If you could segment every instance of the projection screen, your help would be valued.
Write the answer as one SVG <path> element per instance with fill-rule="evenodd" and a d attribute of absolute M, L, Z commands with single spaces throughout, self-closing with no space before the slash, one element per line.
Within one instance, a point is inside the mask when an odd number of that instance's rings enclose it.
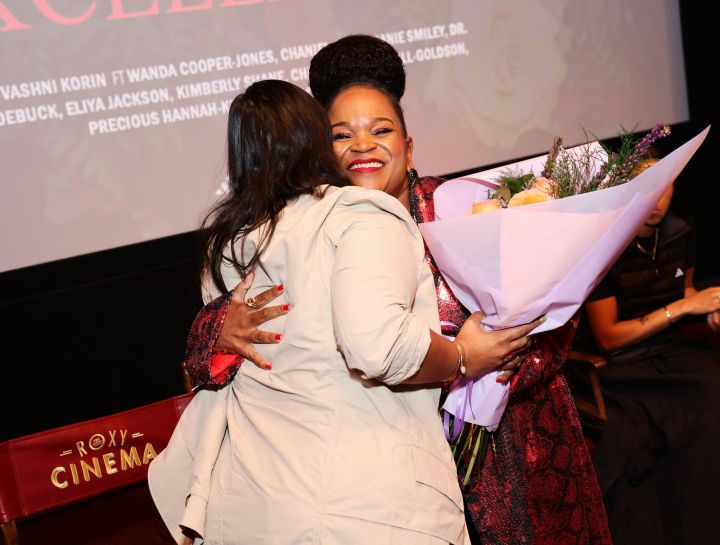
<path fill-rule="evenodd" d="M 361 3 L 339 0 L 0 0 L 0 153 L 2 180 L 0 187 L 0 272 L 197 229 L 202 214 L 224 191 L 225 122 L 228 102 L 255 80 L 270 78 L 285 79 L 307 89 L 307 69 L 311 56 L 325 44 L 349 33 L 372 33 L 392 43 L 404 57 L 409 86 L 403 101 L 419 173 L 441 175 L 547 151 L 555 135 L 563 135 L 567 145 L 584 141 L 584 129 L 600 138 L 614 137 L 621 126 L 643 130 L 660 121 L 669 124 L 686 121 L 688 114 L 677 0 L 592 1 L 542 0 L 367 0 Z"/>

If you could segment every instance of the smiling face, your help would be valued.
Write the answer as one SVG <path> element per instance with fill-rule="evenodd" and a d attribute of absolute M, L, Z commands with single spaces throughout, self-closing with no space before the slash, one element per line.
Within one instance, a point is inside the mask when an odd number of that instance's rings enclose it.
<path fill-rule="evenodd" d="M 409 184 L 407 172 L 412 166 L 412 139 L 406 135 L 402 123 L 389 98 L 382 92 L 373 88 L 359 85 L 350 87 L 339 93 L 329 109 L 335 152 L 341 165 L 353 185 L 381 190 L 397 198 L 409 209 Z"/>

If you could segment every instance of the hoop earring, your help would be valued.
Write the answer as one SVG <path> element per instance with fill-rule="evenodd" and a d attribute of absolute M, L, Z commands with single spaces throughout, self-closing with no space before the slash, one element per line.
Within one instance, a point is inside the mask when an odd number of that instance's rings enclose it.
<path fill-rule="evenodd" d="M 410 187 L 412 187 L 419 183 L 420 179 L 416 169 L 414 168 L 410 168 L 407 172 L 410 184 Z"/>

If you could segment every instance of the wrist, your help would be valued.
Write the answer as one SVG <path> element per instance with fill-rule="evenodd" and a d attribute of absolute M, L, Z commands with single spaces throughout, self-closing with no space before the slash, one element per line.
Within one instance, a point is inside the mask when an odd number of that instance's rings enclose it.
<path fill-rule="evenodd" d="M 464 352 L 460 344 L 456 341 L 452 343 L 456 349 L 457 353 L 457 362 L 452 374 L 443 382 L 453 382 L 459 378 L 463 378 L 467 375 L 467 370 L 465 366 L 464 357 Z"/>
<path fill-rule="evenodd" d="M 674 321 L 673 316 L 671 312 L 668 307 L 669 306 L 664 306 L 662 310 L 664 311 L 665 317 L 668 322 L 668 325 L 672 325 Z"/>
<path fill-rule="evenodd" d="M 685 298 L 669 304 L 665 307 L 671 315 L 673 323 L 677 321 L 688 313 L 686 306 Z"/>

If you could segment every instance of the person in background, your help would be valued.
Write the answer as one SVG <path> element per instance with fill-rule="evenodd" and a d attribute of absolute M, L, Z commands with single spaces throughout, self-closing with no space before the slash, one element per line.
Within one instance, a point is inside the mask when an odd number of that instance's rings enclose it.
<path fill-rule="evenodd" d="M 495 436 L 495 447 L 463 493 L 471 537 L 474 543 L 510 544 L 573 543 L 610 544 L 610 539 L 604 507 L 571 394 L 559 370 L 564 362 L 578 322 L 573 319 L 566 327 L 533 336 L 532 348 L 522 355 L 522 364 L 512 382 L 510 401 Z M 419 177 L 413 166 L 413 139 L 409 136 L 400 102 L 405 90 L 405 71 L 395 48 L 373 36 L 350 35 L 327 45 L 316 54 L 310 64 L 310 86 L 313 94 L 327 110 L 331 122 L 338 161 L 353 185 L 383 190 L 399 200 L 417 223 L 434 220 L 433 191 L 444 181 L 436 177 Z M 277 342 L 276 334 L 257 329 L 264 319 L 289 311 L 280 305 L 266 306 L 283 290 L 273 286 L 259 296 L 255 309 L 241 303 L 250 283 L 247 279 L 234 290 L 213 301 L 200 312 L 188 344 L 188 369 L 198 385 L 212 377 L 232 374 L 245 356 L 261 367 L 271 367 L 280 362 L 258 357 L 253 342 Z M 426 249 L 426 259 L 433 273 L 443 335 L 453 338 L 470 314 L 455 297 Z"/>
<path fill-rule="evenodd" d="M 608 414 L 593 460 L 604 497 L 615 544 L 681 545 L 717 543 L 720 529 L 717 507 L 720 494 L 720 436 L 717 432 L 720 419 L 720 353 L 717 348 L 682 338 L 677 322 L 687 315 L 706 315 L 709 328 L 720 331 L 720 286 L 697 291 L 693 281 L 693 239 L 690 225 L 669 211 L 673 190 L 671 184 L 636 236 L 586 302 L 584 308 L 596 347 L 608 355 L 608 365 L 599 372 Z M 651 158 L 639 162 L 632 174 L 636 176 L 659 160 Z"/>
<path fill-rule="evenodd" d="M 281 343 L 264 345 L 261 350 L 276 363 L 270 373 L 251 365 L 241 367 L 225 387 L 198 393 L 188 406 L 167 448 L 152 462 L 149 481 L 157 505 L 176 505 L 187 518 L 168 523 L 170 528 L 186 527 L 200 536 L 205 544 L 299 544 L 358 545 L 370 543 L 429 545 L 466 543 L 467 535 L 453 459 L 437 414 L 441 382 L 517 366 L 519 357 L 504 362 L 505 353 L 522 351 L 529 341 L 527 334 L 545 319 L 502 331 L 502 352 L 489 347 L 479 312 L 468 318 L 453 342 L 441 335 L 431 271 L 425 262 L 424 246 L 417 226 L 401 203 L 383 192 L 348 186 L 333 153 L 330 125 L 323 109 L 308 93 L 288 82 L 267 79 L 253 84 L 230 104 L 228 124 L 228 196 L 212 209 L 203 226 L 206 239 L 205 268 L 217 295 L 254 270 L 256 290 L 280 283 L 294 311 L 279 318 L 285 334 Z M 177 493 L 176 482 L 188 478 L 187 491 Z M 187 461 L 195 459 L 192 473 L 185 471 Z M 199 450 L 213 455 L 197 456 Z"/>

